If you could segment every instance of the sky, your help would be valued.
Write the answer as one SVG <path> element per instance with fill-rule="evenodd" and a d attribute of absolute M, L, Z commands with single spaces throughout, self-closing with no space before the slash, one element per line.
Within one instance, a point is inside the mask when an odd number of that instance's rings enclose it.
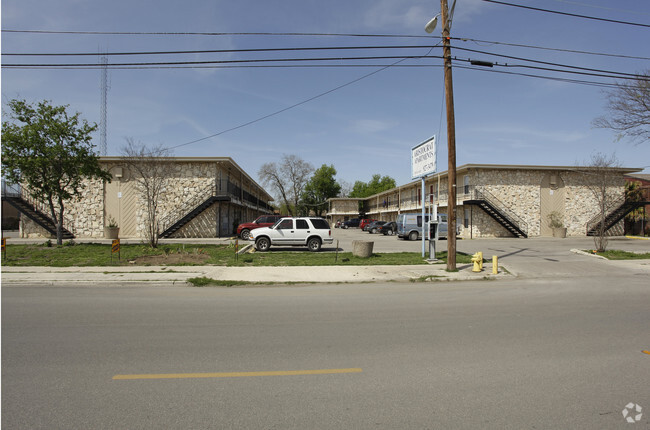
<path fill-rule="evenodd" d="M 46 99 L 57 105 L 66 105 L 93 124 L 101 121 L 102 70 L 98 68 L 8 68 L 8 64 L 100 64 L 100 52 L 107 57 L 107 155 L 120 155 L 127 138 L 146 145 L 170 147 L 175 156 L 230 157 L 257 182 L 260 166 L 294 153 L 317 168 L 324 164 L 335 166 L 337 180 L 351 186 L 357 180 L 368 182 L 374 174 L 389 175 L 400 185 L 411 181 L 411 148 L 436 135 L 438 171 L 447 171 L 447 135 L 440 25 L 429 35 L 423 30 L 427 22 L 441 10 L 439 0 L 194 0 L 183 2 L 175 0 L 1 0 L 2 107 L 5 114 L 8 101 L 18 98 L 33 103 Z M 457 164 L 585 165 L 594 153 L 615 154 L 622 166 L 650 169 L 650 142 L 639 143 L 617 138 L 615 131 L 594 128 L 593 119 L 606 114 L 606 88 L 566 80 L 611 84 L 623 79 L 558 72 L 568 66 L 599 70 L 569 69 L 602 76 L 603 71 L 631 74 L 650 69 L 650 3 L 646 0 L 505 0 L 510 3 L 623 22 L 645 24 L 641 26 L 548 13 L 480 0 L 457 0 L 451 29 Z M 248 60 L 287 59 L 302 61 L 222 63 L 201 67 L 116 68 L 115 63 L 153 63 Z M 255 50 L 281 47 L 284 51 L 119 55 L 114 53 L 220 50 Z M 90 56 L 17 56 L 25 53 L 39 54 L 86 53 Z M 470 66 L 469 60 L 493 61 L 495 67 Z M 285 48 L 335 48 L 354 47 L 359 49 L 289 50 Z M 337 58 L 329 61 L 306 61 L 305 58 Z M 348 57 L 392 57 L 352 60 Z M 610 55 L 584 55 L 581 51 Z M 99 145 L 99 131 L 93 140 Z M 385 46 L 412 46 L 398 49 Z"/>

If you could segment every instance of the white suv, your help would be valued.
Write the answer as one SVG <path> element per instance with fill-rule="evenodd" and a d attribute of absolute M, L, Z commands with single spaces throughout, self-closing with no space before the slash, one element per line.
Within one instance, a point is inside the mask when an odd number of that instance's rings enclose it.
<path fill-rule="evenodd" d="M 331 233 L 331 229 L 327 221 L 323 218 L 309 217 L 299 217 L 297 218 L 283 218 L 277 221 L 273 226 L 260 228 L 251 231 L 249 239 L 255 242 L 255 246 L 257 250 L 263 252 L 268 251 L 271 246 L 307 246 L 309 250 L 315 252 L 320 250 L 322 244 L 333 244 L 333 239 Z"/>

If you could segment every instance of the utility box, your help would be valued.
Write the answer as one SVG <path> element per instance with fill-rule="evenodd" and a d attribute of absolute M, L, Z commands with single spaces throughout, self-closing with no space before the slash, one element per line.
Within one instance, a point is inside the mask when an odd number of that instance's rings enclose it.
<path fill-rule="evenodd" d="M 431 220 L 429 223 L 429 238 L 428 236 L 429 242 L 429 260 L 436 260 L 436 246 L 438 239 L 438 220 Z"/>

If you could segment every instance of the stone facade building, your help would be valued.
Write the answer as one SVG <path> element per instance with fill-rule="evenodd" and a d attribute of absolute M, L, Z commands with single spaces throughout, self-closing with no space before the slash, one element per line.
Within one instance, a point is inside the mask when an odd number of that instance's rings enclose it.
<path fill-rule="evenodd" d="M 601 178 L 585 167 L 552 166 L 492 165 L 467 164 L 457 168 L 457 224 L 460 229 L 460 237 L 466 238 L 519 236 L 523 237 L 552 236 L 549 218 L 551 213 L 559 215 L 563 220 L 568 236 L 585 236 L 600 214 L 597 193 L 594 193 Z M 329 200 L 328 220 L 333 223 L 361 216 L 379 220 L 394 221 L 399 213 L 422 213 L 422 182 L 418 180 L 364 199 L 336 198 Z M 434 202 L 440 213 L 446 213 L 448 204 L 447 171 L 426 178 L 425 185 L 426 212 L 431 213 Z M 614 210 L 616 205 L 620 205 L 624 197 L 625 175 L 642 169 L 613 168 L 608 170 L 607 200 L 612 206 L 608 211 Z M 622 223 L 618 222 L 610 229 L 610 234 L 622 233 Z"/>
<path fill-rule="evenodd" d="M 160 237 L 183 238 L 220 237 L 233 235 L 237 225 L 242 222 L 252 221 L 260 215 L 274 213 L 270 203 L 272 197 L 229 157 L 170 157 L 164 161 L 171 164 L 159 202 Z M 123 157 L 100 157 L 100 165 L 111 173 L 113 178 L 110 183 L 94 180 L 88 182 L 81 198 L 67 202 L 64 228 L 77 238 L 104 238 L 104 229 L 112 220 L 118 225 L 120 238 L 143 238 L 146 227 L 146 199 L 142 195 L 137 176 Z M 52 237 L 51 233 L 27 217 L 22 217 L 27 220 L 22 224 L 22 237 Z M 42 203 L 30 201 L 31 205 L 45 214 L 50 214 Z M 27 200 L 26 192 L 21 198 Z"/>

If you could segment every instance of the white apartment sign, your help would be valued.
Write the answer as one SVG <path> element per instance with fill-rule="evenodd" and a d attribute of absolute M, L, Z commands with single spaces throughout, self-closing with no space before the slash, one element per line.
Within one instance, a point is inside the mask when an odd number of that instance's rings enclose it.
<path fill-rule="evenodd" d="M 423 178 L 428 175 L 435 173 L 437 168 L 435 136 L 412 148 L 411 154 L 412 168 L 412 179 Z"/>

